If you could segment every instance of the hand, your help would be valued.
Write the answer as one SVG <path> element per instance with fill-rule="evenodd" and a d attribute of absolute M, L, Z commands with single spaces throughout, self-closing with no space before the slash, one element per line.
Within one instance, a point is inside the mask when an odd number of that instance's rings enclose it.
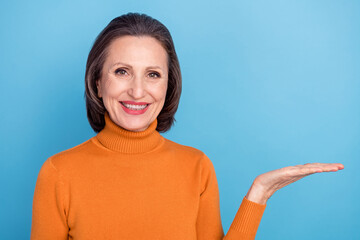
<path fill-rule="evenodd" d="M 262 204 L 266 204 L 266 202 L 274 193 L 276 191 L 304 177 L 315 173 L 326 172 L 335 172 L 344 168 L 343 164 L 337 163 L 308 163 L 306 164 L 286 167 L 268 172 L 260 175 L 256 177 L 253 183 L 246 196 L 248 200 Z"/>

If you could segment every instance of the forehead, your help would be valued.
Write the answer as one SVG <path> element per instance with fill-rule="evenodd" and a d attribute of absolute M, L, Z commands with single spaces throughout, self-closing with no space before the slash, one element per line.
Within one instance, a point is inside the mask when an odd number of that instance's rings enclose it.
<path fill-rule="evenodd" d="M 117 62 L 123 62 L 132 66 L 155 65 L 153 64 L 159 65 L 165 68 L 167 65 L 167 52 L 158 40 L 152 37 L 146 36 L 122 36 L 112 41 L 108 48 L 107 58 L 104 65 L 111 65 Z"/>

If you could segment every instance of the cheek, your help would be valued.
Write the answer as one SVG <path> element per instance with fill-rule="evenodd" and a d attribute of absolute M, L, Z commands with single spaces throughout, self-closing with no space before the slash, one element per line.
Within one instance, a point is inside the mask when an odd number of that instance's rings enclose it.
<path fill-rule="evenodd" d="M 103 85 L 103 96 L 108 97 L 113 97 L 118 96 L 120 92 L 124 91 L 125 86 L 124 88 L 123 84 L 117 83 L 116 83 L 110 79 L 107 79 Z"/>
<path fill-rule="evenodd" d="M 163 86 L 163 87 L 159 93 L 160 99 L 160 109 L 162 109 L 165 103 L 167 90 L 167 85 Z"/>
<path fill-rule="evenodd" d="M 159 91 L 159 94 L 164 101 L 166 96 L 168 84 L 167 83 L 167 82 L 163 84 L 162 85 Z"/>

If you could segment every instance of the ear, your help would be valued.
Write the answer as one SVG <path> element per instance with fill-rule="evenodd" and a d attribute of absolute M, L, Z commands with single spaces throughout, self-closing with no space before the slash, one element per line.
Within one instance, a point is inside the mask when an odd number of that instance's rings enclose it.
<path fill-rule="evenodd" d="M 97 92 L 98 97 L 101 98 L 102 98 L 101 93 L 101 89 L 100 80 L 96 80 Z"/>

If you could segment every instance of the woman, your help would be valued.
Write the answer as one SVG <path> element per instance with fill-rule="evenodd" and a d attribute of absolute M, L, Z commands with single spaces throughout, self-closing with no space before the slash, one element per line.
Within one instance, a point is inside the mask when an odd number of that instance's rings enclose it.
<path fill-rule="evenodd" d="M 160 22 L 144 14 L 129 13 L 114 19 L 98 36 L 89 54 L 85 73 L 87 115 L 90 123 L 97 135 L 81 144 L 52 156 L 45 161 L 39 173 L 34 194 L 31 236 L 31 240 L 52 239 L 180 239 L 219 240 L 254 239 L 267 201 L 275 191 L 306 176 L 317 172 L 336 171 L 343 168 L 343 164 L 327 164 L 315 163 L 283 168 L 263 174 L 255 178 L 253 184 L 244 198 L 229 230 L 225 237 L 220 217 L 218 185 L 214 168 L 209 158 L 201 151 L 191 147 L 181 145 L 164 138 L 158 133 L 168 131 L 173 124 L 181 93 L 181 74 L 178 60 L 170 33 Z"/>

